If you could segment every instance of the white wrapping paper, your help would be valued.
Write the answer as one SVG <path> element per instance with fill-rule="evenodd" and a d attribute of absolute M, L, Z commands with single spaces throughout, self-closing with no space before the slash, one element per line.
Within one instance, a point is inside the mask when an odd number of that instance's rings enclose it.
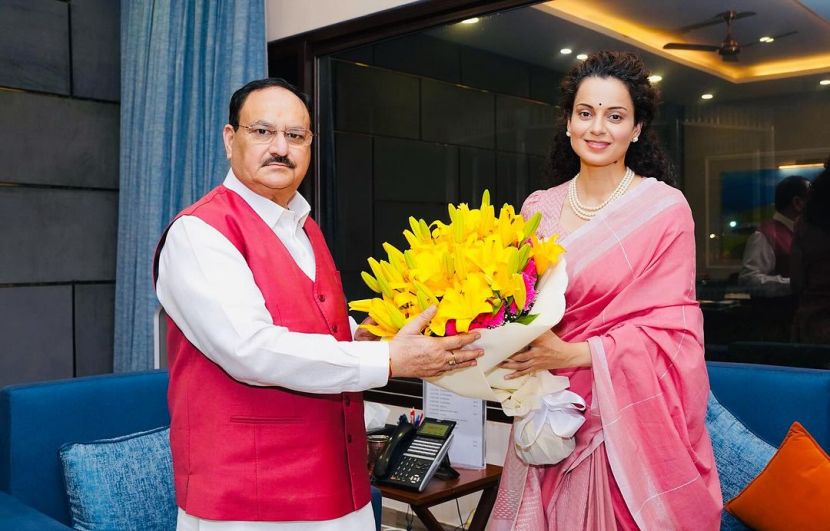
<path fill-rule="evenodd" d="M 538 315 L 534 321 L 527 325 L 513 322 L 494 329 L 476 329 L 482 335 L 471 347 L 484 349 L 484 355 L 477 359 L 477 366 L 447 372 L 440 376 L 426 379 L 430 382 L 465 397 L 495 401 L 499 400 L 492 388 L 511 389 L 519 389 L 525 378 L 513 380 L 504 380 L 504 376 L 513 371 L 497 367 L 501 362 L 522 349 L 559 322 L 564 314 L 565 306 L 564 294 L 568 282 L 564 257 L 561 257 L 557 265 L 545 272 L 538 286 L 537 297 L 530 313 Z"/>
<path fill-rule="evenodd" d="M 560 321 L 565 311 L 565 290 L 568 282 L 565 261 L 562 257 L 556 267 L 546 272 L 539 284 L 536 300 L 530 313 L 539 315 L 531 324 L 510 323 L 494 329 L 480 329 L 481 338 L 470 346 L 484 349 L 484 355 L 478 359 L 476 366 L 447 372 L 440 376 L 426 379 L 432 383 L 462 396 L 500 402 L 506 415 L 514 417 L 514 446 L 518 456 L 529 465 L 555 464 L 569 455 L 575 447 L 574 434 L 584 422 L 585 403 L 581 396 L 567 390 L 570 380 L 564 376 L 555 376 L 545 371 L 507 381 L 503 377 L 513 371 L 499 367 L 500 363 L 529 344 Z"/>

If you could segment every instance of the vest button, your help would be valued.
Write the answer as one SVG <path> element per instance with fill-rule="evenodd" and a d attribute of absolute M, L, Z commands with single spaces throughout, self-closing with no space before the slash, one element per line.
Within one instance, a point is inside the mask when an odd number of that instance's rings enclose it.
<path fill-rule="evenodd" d="M 344 404 L 347 406 L 351 405 L 350 404 L 350 399 L 347 395 L 345 398 L 344 396 Z"/>
<path fill-rule="evenodd" d="M 326 296 L 325 294 L 322 294 L 318 295 L 318 300 L 321 302 L 325 302 L 326 298 Z"/>
<path fill-rule="evenodd" d="M 352 436 L 349 434 L 347 434 L 347 442 L 350 443 L 352 442 Z"/>
<path fill-rule="evenodd" d="M 338 329 L 338 327 L 335 323 L 331 328 L 333 333 L 337 333 Z"/>

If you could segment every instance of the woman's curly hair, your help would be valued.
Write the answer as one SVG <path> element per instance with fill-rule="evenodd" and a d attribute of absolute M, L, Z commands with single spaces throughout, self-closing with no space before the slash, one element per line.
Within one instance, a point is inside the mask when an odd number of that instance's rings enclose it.
<path fill-rule="evenodd" d="M 651 127 L 659 101 L 659 95 L 648 79 L 649 73 L 639 57 L 630 52 L 601 51 L 593 54 L 570 70 L 562 82 L 559 104 L 560 114 L 552 147 L 548 159 L 546 179 L 556 185 L 567 181 L 580 171 L 580 159 L 573 150 L 566 134 L 567 120 L 572 114 L 576 93 L 582 81 L 587 77 L 616 78 L 625 84 L 633 101 L 635 122 L 642 124 L 638 142 L 629 144 L 624 163 L 639 175 L 654 178 L 675 186 L 675 173 L 672 163 L 657 139 Z"/>

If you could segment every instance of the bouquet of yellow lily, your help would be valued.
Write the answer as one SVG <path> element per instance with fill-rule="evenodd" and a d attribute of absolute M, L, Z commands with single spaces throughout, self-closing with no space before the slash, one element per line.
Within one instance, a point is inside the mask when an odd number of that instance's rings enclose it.
<path fill-rule="evenodd" d="M 556 236 L 541 240 L 534 234 L 542 218 L 539 212 L 527 221 L 509 205 L 504 204 L 497 218 L 494 206 L 490 204 L 489 191 L 484 191 L 480 209 L 471 209 L 467 204 L 449 205 L 449 224 L 437 220 L 428 225 L 423 219 L 409 218 L 410 229 L 403 232 L 410 248 L 402 252 L 387 242 L 383 244 L 388 260 L 368 259 L 371 272 L 361 272 L 364 281 L 379 297 L 351 302 L 350 309 L 367 313 L 377 324 L 360 325 L 379 337 L 393 337 L 407 322 L 430 306 L 437 305 L 437 311 L 426 332 L 439 336 L 450 335 L 478 328 L 495 328 L 511 322 L 529 324 L 536 316 L 529 313 L 535 301 L 539 280 L 551 266 L 555 266 L 564 250 L 556 241 Z"/>
<path fill-rule="evenodd" d="M 503 205 L 497 218 L 490 202 L 489 192 L 484 191 L 480 209 L 470 209 L 467 204 L 449 205 L 449 224 L 434 220 L 431 224 L 409 217 L 410 229 L 403 232 L 410 248 L 402 252 L 388 243 L 383 244 L 388 260 L 369 259 L 370 272 L 362 272 L 363 281 L 379 296 L 350 303 L 350 309 L 368 313 L 377 324 L 360 325 L 384 339 L 393 336 L 411 319 L 433 304 L 437 310 L 425 333 L 444 336 L 479 328 L 480 338 L 472 345 L 485 350 L 475 366 L 449 371 L 428 381 L 463 396 L 500 402 L 505 413 L 517 419 L 513 437 L 517 455 L 525 462 L 535 464 L 554 464 L 565 458 L 575 447 L 574 434 L 584 421 L 585 400 L 569 390 L 569 379 L 564 376 L 554 376 L 546 371 L 509 380 L 504 378 L 510 371 L 499 366 L 503 361 L 559 322 L 564 313 L 567 282 L 563 247 L 557 243 L 557 236 L 539 240 L 535 232 L 541 220 L 540 213 L 525 221 L 510 205 Z"/>

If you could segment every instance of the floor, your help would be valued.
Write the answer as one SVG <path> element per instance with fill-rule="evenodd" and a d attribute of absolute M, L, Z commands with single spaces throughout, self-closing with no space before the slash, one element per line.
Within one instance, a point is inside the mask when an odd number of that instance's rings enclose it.
<path fill-rule="evenodd" d="M 426 531 L 426 529 L 418 518 L 414 513 L 410 512 L 409 517 L 412 523 L 411 527 L 407 527 L 407 514 L 390 508 L 384 507 L 382 511 L 382 520 L 381 531 Z M 466 528 L 459 525 L 454 526 L 448 525 L 444 525 L 445 531 L 459 531 Z"/>

